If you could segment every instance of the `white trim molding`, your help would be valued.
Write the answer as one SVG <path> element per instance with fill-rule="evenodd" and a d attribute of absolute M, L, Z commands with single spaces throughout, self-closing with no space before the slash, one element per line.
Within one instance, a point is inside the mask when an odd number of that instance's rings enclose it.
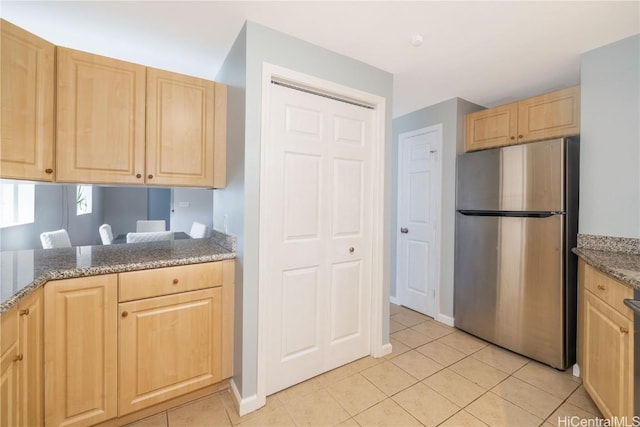
<path fill-rule="evenodd" d="M 370 354 L 374 357 L 380 357 L 391 352 L 391 344 L 383 344 L 383 327 L 384 276 L 383 272 L 384 260 L 384 222 L 385 154 L 386 98 L 344 86 L 333 82 L 268 63 L 263 63 L 262 76 L 262 125 L 261 138 L 260 203 L 261 211 L 267 204 L 269 196 L 266 192 L 264 183 L 269 179 L 264 165 L 268 162 L 265 147 L 269 133 L 269 110 L 272 79 L 322 94 L 356 103 L 373 109 L 373 159 L 372 166 L 375 171 L 372 181 L 372 187 L 380 190 L 373 193 L 372 254 L 372 261 L 371 283 L 375 284 L 371 293 L 371 311 Z M 264 281 L 268 269 L 263 250 L 259 250 L 258 298 L 257 394 L 246 398 L 241 403 L 241 414 L 257 409 L 266 402 L 267 345 L 268 312 L 267 297 L 268 285 Z M 266 242 L 266 232 L 265 215 L 260 214 L 259 242 Z"/>
<path fill-rule="evenodd" d="M 401 305 L 399 298 L 396 296 L 391 296 L 391 294 L 389 298 L 390 302 L 391 303 L 397 305 Z"/>
<path fill-rule="evenodd" d="M 234 378 L 232 378 L 229 382 L 230 389 L 240 416 L 242 416 L 254 411 L 265 405 L 266 401 L 266 397 L 262 402 L 256 394 L 243 398 L 241 396 L 236 385 Z"/>
<path fill-rule="evenodd" d="M 435 320 L 451 327 L 454 327 L 454 318 L 450 316 L 445 315 L 441 313 L 439 313 L 435 316 Z"/>

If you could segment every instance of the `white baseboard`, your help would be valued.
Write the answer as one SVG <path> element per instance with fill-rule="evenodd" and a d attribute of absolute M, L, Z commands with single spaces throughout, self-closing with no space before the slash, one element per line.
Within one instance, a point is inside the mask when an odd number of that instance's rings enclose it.
<path fill-rule="evenodd" d="M 581 373 L 579 365 L 577 363 L 573 365 L 572 370 L 572 375 L 576 377 L 581 377 Z"/>
<path fill-rule="evenodd" d="M 258 398 L 257 394 L 244 398 L 241 397 L 236 385 L 234 379 L 232 378 L 229 383 L 236 406 L 238 408 L 239 416 L 242 416 L 252 412 L 260 408 L 266 404 L 266 401 L 261 402 Z"/>
<path fill-rule="evenodd" d="M 383 357 L 391 353 L 392 351 L 392 344 L 390 343 L 388 343 L 381 346 L 379 354 L 372 354 L 372 356 L 376 358 Z"/>
<path fill-rule="evenodd" d="M 390 296 L 389 299 L 390 303 L 397 305 L 401 305 L 401 304 L 398 297 L 396 296 Z"/>
<path fill-rule="evenodd" d="M 440 313 L 438 313 L 435 318 L 435 320 L 440 322 L 451 327 L 454 327 L 454 318 Z"/>

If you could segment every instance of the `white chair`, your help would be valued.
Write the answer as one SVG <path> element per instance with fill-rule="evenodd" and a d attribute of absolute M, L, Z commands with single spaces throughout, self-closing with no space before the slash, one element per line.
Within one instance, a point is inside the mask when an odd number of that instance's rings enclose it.
<path fill-rule="evenodd" d="M 60 248 L 71 248 L 71 243 L 67 231 L 63 229 L 53 231 L 40 233 L 40 238 L 42 245 L 43 249 Z"/>
<path fill-rule="evenodd" d="M 112 230 L 110 225 L 108 224 L 104 224 L 99 227 L 99 232 L 101 240 L 103 245 L 108 245 L 112 244 L 113 238 Z"/>
<path fill-rule="evenodd" d="M 204 238 L 207 236 L 208 232 L 208 226 L 200 223 L 198 222 L 193 222 L 191 229 L 189 233 L 190 237 L 194 239 L 199 238 Z"/>
<path fill-rule="evenodd" d="M 174 240 L 174 231 L 159 231 L 157 232 L 143 232 L 139 233 L 137 232 L 133 232 L 127 233 L 126 238 L 127 243 L 139 243 L 146 242 L 163 241 L 167 241 Z"/>
<path fill-rule="evenodd" d="M 136 232 L 157 232 L 166 231 L 165 220 L 138 220 L 136 224 Z"/>

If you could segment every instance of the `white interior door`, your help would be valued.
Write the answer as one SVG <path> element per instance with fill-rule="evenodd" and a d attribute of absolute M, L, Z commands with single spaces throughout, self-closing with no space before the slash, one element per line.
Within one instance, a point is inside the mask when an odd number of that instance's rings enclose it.
<path fill-rule="evenodd" d="M 441 174 L 440 170 L 442 138 L 441 126 L 439 125 L 400 135 L 399 139 L 398 214 L 398 226 L 397 275 L 396 286 L 399 302 L 404 306 L 433 317 L 436 315 L 436 294 L 439 278 L 439 227 Z"/>
<path fill-rule="evenodd" d="M 373 110 L 277 85 L 271 87 L 269 111 L 269 129 L 266 160 L 268 205 L 263 207 L 267 225 L 265 249 L 260 255 L 267 257 L 266 281 L 268 304 L 266 392 L 270 394 L 368 354 L 370 350 L 370 314 L 372 239 L 371 233 L 372 191 L 372 148 L 370 143 L 372 127 Z"/>

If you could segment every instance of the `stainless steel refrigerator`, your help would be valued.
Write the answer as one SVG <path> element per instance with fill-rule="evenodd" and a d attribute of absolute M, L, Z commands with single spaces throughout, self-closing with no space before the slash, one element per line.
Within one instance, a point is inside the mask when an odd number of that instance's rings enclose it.
<path fill-rule="evenodd" d="M 454 302 L 455 326 L 481 338 L 559 369 L 565 369 L 575 363 L 577 260 L 571 249 L 576 243 L 577 229 L 579 146 L 577 138 L 565 138 L 461 154 L 457 160 Z"/>

